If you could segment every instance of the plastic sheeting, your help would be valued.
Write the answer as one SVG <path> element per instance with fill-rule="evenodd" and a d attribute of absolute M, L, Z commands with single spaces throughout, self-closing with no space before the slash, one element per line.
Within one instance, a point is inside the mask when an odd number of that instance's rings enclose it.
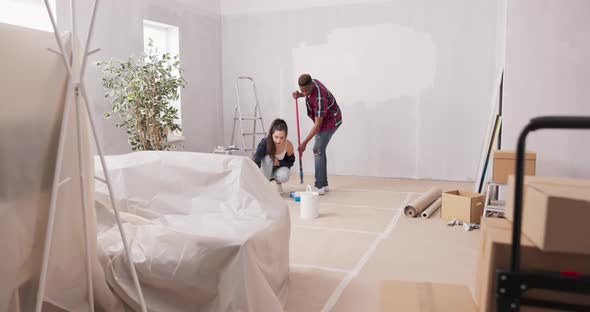
<path fill-rule="evenodd" d="M 58 142 L 66 94 L 67 80 L 61 57 L 50 52 L 46 48 L 58 49 L 53 33 L 39 31 L 0 23 L 0 37 L 2 41 L 0 52 L 0 95 L 0 141 L 2 145 L 0 153 L 0 249 L 2 253 L 0 264 L 0 311 L 31 311 L 35 303 L 39 281 L 54 171 L 56 166 Z M 70 311 L 88 311 L 88 305 L 82 207 L 79 176 L 81 171 L 88 177 L 92 177 L 93 169 L 90 141 L 86 117 L 82 121 L 82 150 L 85 161 L 85 168 L 79 169 L 78 162 L 75 110 L 71 108 L 66 130 L 63 167 L 60 173 L 61 180 L 71 179 L 60 188 L 55 218 L 55 227 L 49 260 L 44 309 L 50 307 Z M 84 183 L 88 192 L 87 202 L 89 209 L 88 219 L 94 282 L 93 287 L 97 306 L 107 311 L 117 311 L 121 304 L 109 289 L 95 249 L 96 241 L 92 191 L 94 187 L 91 178 L 87 178 Z"/>
<path fill-rule="evenodd" d="M 106 158 L 118 207 L 129 239 L 132 257 L 150 311 L 281 311 L 286 301 L 288 281 L 290 222 L 287 205 L 263 176 L 252 161 L 244 157 L 182 152 L 140 152 Z M 95 197 L 98 221 L 98 245 L 107 256 L 103 263 L 107 268 L 107 279 L 118 295 L 137 310 L 139 306 L 136 293 L 124 259 L 124 252 L 110 207 L 106 185 L 97 181 Z M 101 167 L 95 164 L 97 177 L 103 175 Z"/>

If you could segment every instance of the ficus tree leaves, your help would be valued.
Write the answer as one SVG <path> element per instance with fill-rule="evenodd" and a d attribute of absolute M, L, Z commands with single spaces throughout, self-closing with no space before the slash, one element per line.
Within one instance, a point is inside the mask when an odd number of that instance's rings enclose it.
<path fill-rule="evenodd" d="M 172 56 L 168 53 L 161 54 L 156 52 L 151 39 L 149 45 L 150 49 L 149 53 L 141 58 L 130 57 L 126 60 L 110 60 L 96 63 L 102 70 L 102 84 L 106 91 L 104 97 L 112 103 L 112 112 L 104 112 L 104 118 L 111 118 L 113 114 L 118 117 L 116 127 L 125 129 L 128 136 L 128 141 L 133 151 L 158 150 L 169 150 L 172 146 L 168 141 L 169 134 L 181 128 L 178 122 L 178 109 L 170 105 L 173 101 L 178 100 L 180 88 L 184 88 L 188 82 L 182 77 L 183 71 L 177 55 Z"/>

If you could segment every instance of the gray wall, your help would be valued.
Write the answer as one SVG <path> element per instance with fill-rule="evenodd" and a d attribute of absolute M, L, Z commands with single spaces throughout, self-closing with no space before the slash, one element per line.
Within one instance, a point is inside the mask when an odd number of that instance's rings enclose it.
<path fill-rule="evenodd" d="M 590 2 L 583 0 L 560 1 L 556 0 L 521 0 L 509 1 L 508 12 L 505 90 L 505 123 L 503 148 L 515 149 L 518 135 L 530 118 L 541 115 L 590 115 L 590 63 L 588 59 L 590 52 L 590 25 L 587 20 L 590 15 Z M 538 153 L 537 168 L 537 175 L 590 178 L 590 133 L 586 131 L 568 131 L 546 130 L 530 135 L 528 148 Z"/>
<path fill-rule="evenodd" d="M 325 83 L 337 98 L 343 112 L 343 125 L 328 147 L 329 174 L 336 174 L 456 180 L 473 180 L 476 176 L 489 114 L 494 84 L 502 56 L 497 44 L 503 41 L 502 11 L 505 7 L 502 1 L 491 0 L 413 1 L 338 0 L 283 2 L 260 0 L 222 1 L 223 99 L 225 110 L 225 141 L 229 140 L 231 133 L 231 113 L 235 103 L 234 78 L 239 75 L 251 75 L 257 80 L 267 126 L 276 117 L 286 118 L 291 130 L 289 137 L 293 142 L 297 141 L 294 104 L 290 94 L 296 87 L 297 76 L 302 72 L 308 72 Z M 310 146 L 304 156 L 305 172 L 313 173 L 313 157 Z M 302 130 L 305 135 L 312 126 L 302 106 L 300 111 Z"/>
<path fill-rule="evenodd" d="M 219 129 L 223 128 L 221 100 L 221 41 L 219 7 L 219 0 L 203 0 L 199 1 L 177 0 L 168 1 L 160 0 L 127 0 L 123 1 L 105 0 L 100 2 L 92 48 L 102 48 L 101 52 L 94 55 L 90 58 L 93 64 L 100 60 L 106 60 L 111 58 L 124 59 L 132 55 L 139 56 L 143 50 L 143 18 L 179 27 L 181 59 L 185 72 L 184 76 L 189 85 L 182 91 L 182 114 L 183 134 L 187 140 L 181 143 L 186 151 L 210 151 L 223 140 L 222 133 Z M 103 146 L 107 154 L 117 154 L 130 152 L 125 131 L 114 127 L 114 120 L 104 120 L 101 115 L 110 109 L 110 104 L 104 101 L 104 91 L 100 83 L 100 72 L 94 65 L 89 67 L 86 78 L 97 123 L 103 142 Z M 58 0 L 58 20 L 63 29 L 70 29 L 69 0 Z M 80 28 L 87 32 L 91 6 L 89 1 L 77 1 Z"/>
<path fill-rule="evenodd" d="M 460 180 L 472 180 L 475 176 L 490 110 L 497 70 L 505 60 L 506 64 L 503 148 L 514 148 L 518 133 L 529 118 L 544 114 L 590 114 L 589 71 L 590 27 L 586 21 L 590 8 L 588 1 L 529 0 L 511 1 L 506 14 L 506 1 L 479 0 L 419 1 L 382 0 L 303 0 L 295 2 L 267 0 L 201 0 L 129 0 L 125 1 L 103 0 L 99 9 L 93 48 L 102 48 L 90 61 L 139 55 L 143 49 L 142 22 L 143 18 L 180 26 L 182 59 L 189 84 L 183 92 L 183 121 L 186 151 L 207 151 L 230 138 L 232 109 L 235 103 L 234 78 L 239 75 L 251 75 L 257 79 L 267 126 L 274 117 L 284 117 L 291 126 L 290 140 L 296 141 L 294 105 L 289 95 L 296 86 L 295 79 L 301 71 L 311 72 L 335 92 L 344 113 L 344 124 L 329 148 L 331 174 L 343 174 Z M 529 147 L 539 153 L 538 174 L 590 177 L 588 133 L 547 131 L 531 138 Z M 98 130 L 108 154 L 129 152 L 124 132 L 100 116 L 110 108 L 104 101 L 98 70 L 90 66 L 87 81 L 98 123 Z M 69 0 L 57 0 L 59 25 L 69 30 Z M 81 28 L 86 30 L 91 1 L 77 1 Z M 306 173 L 313 172 L 313 159 L 309 151 L 304 157 Z M 311 121 L 301 116 L 304 134 L 311 126 Z"/>

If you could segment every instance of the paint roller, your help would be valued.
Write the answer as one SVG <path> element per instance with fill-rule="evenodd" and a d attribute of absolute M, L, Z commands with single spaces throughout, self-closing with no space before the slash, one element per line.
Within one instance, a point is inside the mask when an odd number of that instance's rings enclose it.
<path fill-rule="evenodd" d="M 434 203 L 442 196 L 442 189 L 433 187 L 416 199 L 411 202 L 405 206 L 404 210 L 404 214 L 408 217 L 414 218 L 421 215 L 421 213 Z"/>

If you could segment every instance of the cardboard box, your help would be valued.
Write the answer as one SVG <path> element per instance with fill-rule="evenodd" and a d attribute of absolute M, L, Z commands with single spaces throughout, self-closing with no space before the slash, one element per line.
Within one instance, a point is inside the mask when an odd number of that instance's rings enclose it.
<path fill-rule="evenodd" d="M 516 152 L 507 150 L 495 150 L 493 157 L 493 166 L 492 181 L 503 184 L 507 183 L 509 175 L 513 175 L 516 170 Z M 525 152 L 525 176 L 534 176 L 536 171 L 536 152 Z"/>
<path fill-rule="evenodd" d="M 582 238 L 590 237 L 590 228 L 586 225 L 590 217 L 590 180 L 563 178 L 539 177 L 526 177 L 523 191 L 523 207 L 522 232 L 526 235 L 542 250 L 546 251 L 576 253 L 590 254 L 590 240 Z M 512 221 L 514 212 L 514 176 L 510 176 L 509 181 L 505 217 Z"/>
<path fill-rule="evenodd" d="M 511 222 L 507 222 L 507 220 L 503 218 L 487 217 L 483 217 L 482 220 L 480 227 L 481 231 L 480 241 L 480 245 L 479 250 L 482 251 L 485 249 L 486 235 L 487 233 L 486 228 L 490 228 L 488 227 L 494 228 L 507 229 L 511 230 L 512 227 Z"/>
<path fill-rule="evenodd" d="M 482 243 L 478 256 L 475 289 L 476 302 L 478 307 L 478 311 L 496 311 L 495 296 L 496 286 L 495 279 L 496 269 L 508 269 L 510 265 L 512 225 L 509 220 L 497 218 L 483 218 L 481 227 L 482 233 Z M 521 270 L 537 270 L 554 271 L 571 270 L 587 274 L 590 273 L 590 255 L 545 252 L 539 250 L 527 236 L 521 235 Z M 526 294 L 527 298 L 554 300 L 559 300 L 571 303 L 584 304 L 590 304 L 590 297 L 559 292 L 532 290 Z M 520 311 L 532 311 L 530 307 Z M 535 311 L 546 311 L 548 310 L 535 309 Z"/>
<path fill-rule="evenodd" d="M 532 177 L 530 176 L 524 178 L 523 199 L 523 203 L 526 203 L 527 185 L 531 183 L 540 184 L 569 185 L 579 187 L 585 187 L 590 188 L 590 180 L 582 179 L 578 179 L 559 177 L 550 177 L 536 176 Z M 514 192 L 515 176 L 511 175 L 508 180 L 506 196 L 506 208 L 504 216 L 511 221 L 513 221 Z M 523 206 L 523 212 L 526 207 Z"/>
<path fill-rule="evenodd" d="M 476 307 L 470 292 L 466 286 L 460 285 L 456 285 L 427 283 L 421 283 L 387 280 L 381 282 L 380 289 L 380 312 L 387 312 L 407 311 L 418 312 L 423 312 L 472 311 L 476 311 Z"/>
<path fill-rule="evenodd" d="M 485 198 L 485 194 L 471 192 L 458 190 L 451 190 L 453 191 L 443 192 L 442 199 L 441 216 L 443 219 L 448 221 L 453 219 L 457 219 L 469 223 L 479 223 L 483 213 Z"/>

